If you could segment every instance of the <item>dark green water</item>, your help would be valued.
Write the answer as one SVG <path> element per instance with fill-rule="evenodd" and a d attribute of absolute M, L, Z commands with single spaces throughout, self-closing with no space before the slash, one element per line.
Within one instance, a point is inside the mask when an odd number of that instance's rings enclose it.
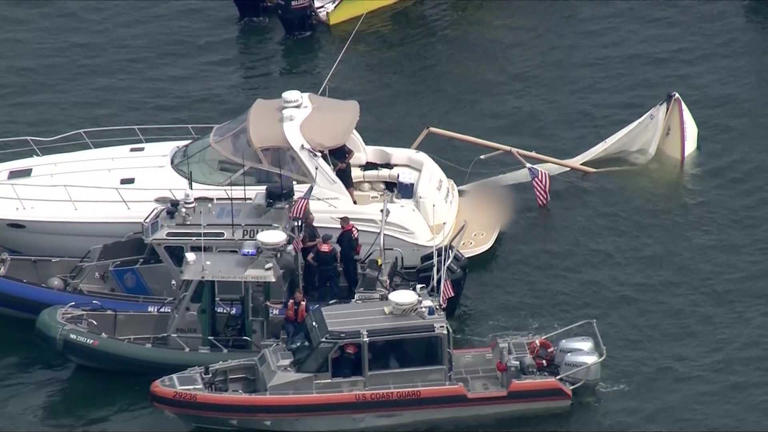
<path fill-rule="evenodd" d="M 701 149 L 682 170 L 658 163 L 636 171 L 587 177 L 566 174 L 553 178 L 551 212 L 538 211 L 529 185 L 512 187 L 515 218 L 491 251 L 473 261 L 463 309 L 454 325 L 465 344 L 507 328 L 549 330 L 582 319 L 597 318 L 609 352 L 597 398 L 579 403 L 566 415 L 477 425 L 494 429 L 660 430 L 764 430 L 768 422 L 768 373 L 764 372 L 766 329 L 766 211 L 768 207 L 765 127 L 768 123 L 768 2 L 545 2 L 419 1 L 367 16 L 332 80 L 330 96 L 357 99 L 363 109 L 358 129 L 370 145 L 408 146 L 425 126 L 432 125 L 562 157 L 574 156 L 634 120 L 673 89 L 682 95 L 698 123 Z M 0 1 L 0 136 L 50 136 L 80 128 L 132 124 L 208 123 L 225 121 L 247 108 L 257 97 L 276 98 L 285 89 L 317 91 L 355 25 L 351 22 L 302 40 L 283 40 L 279 21 L 240 29 L 232 2 L 68 2 Z M 74 367 L 35 339 L 29 322 L 0 319 L 0 429 L 133 430 L 181 430 L 185 426 L 148 404 L 148 380 Z M 467 166 L 475 152 L 432 138 L 427 144 L 436 154 Z M 460 182 L 465 173 L 445 167 Z"/>

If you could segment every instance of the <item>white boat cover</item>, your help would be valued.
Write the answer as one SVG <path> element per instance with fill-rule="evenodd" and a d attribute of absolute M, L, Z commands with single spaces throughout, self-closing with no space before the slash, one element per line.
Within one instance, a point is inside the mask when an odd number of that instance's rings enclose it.
<path fill-rule="evenodd" d="M 313 149 L 319 151 L 324 151 L 339 147 L 347 142 L 355 128 L 359 119 L 360 109 L 358 102 L 353 100 L 341 100 L 324 97 L 313 94 L 308 94 L 312 107 L 312 111 L 304 120 L 301 125 L 301 133 Z"/>
<path fill-rule="evenodd" d="M 671 93 L 668 98 L 655 106 L 640 118 L 585 152 L 566 160 L 573 163 L 586 164 L 590 162 L 616 160 L 635 165 L 641 165 L 648 162 L 661 150 L 664 154 L 684 160 L 690 153 L 696 149 L 698 130 L 694 120 L 678 93 Z M 526 167 L 508 173 L 466 184 L 460 189 L 468 189 L 482 185 L 507 185 L 531 181 Z M 542 163 L 534 166 L 545 170 L 552 176 L 571 169 L 550 163 Z"/>

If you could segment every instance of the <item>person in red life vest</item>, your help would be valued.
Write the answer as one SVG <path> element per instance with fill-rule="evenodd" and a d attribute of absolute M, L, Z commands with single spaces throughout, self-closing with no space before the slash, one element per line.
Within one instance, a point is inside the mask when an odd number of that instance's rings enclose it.
<path fill-rule="evenodd" d="M 342 230 L 337 239 L 337 243 L 340 248 L 340 258 L 344 277 L 348 285 L 347 291 L 342 298 L 351 299 L 354 295 L 355 290 L 358 284 L 358 272 L 356 256 L 360 253 L 360 248 L 358 230 L 350 221 L 349 217 L 345 216 L 340 219 L 340 224 Z"/>
<path fill-rule="evenodd" d="M 284 327 L 289 343 L 290 344 L 297 335 L 305 328 L 304 324 L 307 314 L 307 303 L 301 290 L 296 290 L 293 297 L 287 302 L 286 307 L 284 323 Z"/>
<path fill-rule="evenodd" d="M 321 238 L 321 243 L 308 255 L 308 261 L 317 267 L 318 285 L 318 293 L 321 301 L 328 301 L 338 296 L 339 271 L 338 273 L 339 256 L 338 252 L 330 243 L 332 236 L 328 234 L 324 234 Z"/>
<path fill-rule="evenodd" d="M 353 376 L 358 376 L 362 375 L 362 366 L 361 357 L 359 352 L 360 348 L 360 344 L 348 343 L 340 347 L 341 354 L 338 349 L 334 354 L 333 365 L 333 370 L 332 377 L 336 378 L 337 377 L 345 378 Z"/>
<path fill-rule="evenodd" d="M 303 282 L 303 290 L 308 298 L 314 301 L 318 298 L 317 287 L 317 276 L 316 267 L 307 261 L 309 254 L 321 243 L 319 231 L 314 225 L 314 216 L 310 211 L 305 218 L 303 231 L 301 252 L 304 263 L 304 267 L 302 276 Z"/>

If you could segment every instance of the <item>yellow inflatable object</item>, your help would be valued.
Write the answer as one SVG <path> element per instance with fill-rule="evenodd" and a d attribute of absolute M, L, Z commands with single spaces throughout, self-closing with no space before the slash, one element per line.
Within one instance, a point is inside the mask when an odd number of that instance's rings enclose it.
<path fill-rule="evenodd" d="M 342 0 L 328 15 L 328 24 L 331 25 L 337 24 L 359 16 L 363 14 L 397 2 L 399 0 Z"/>

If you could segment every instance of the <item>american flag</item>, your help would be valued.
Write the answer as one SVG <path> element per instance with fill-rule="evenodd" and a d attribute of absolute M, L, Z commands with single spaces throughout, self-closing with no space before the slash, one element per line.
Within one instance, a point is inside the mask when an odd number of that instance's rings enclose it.
<path fill-rule="evenodd" d="M 550 199 L 550 195 L 549 191 L 550 185 L 550 177 L 547 171 L 529 165 L 527 168 L 531 178 L 534 191 L 536 196 L 536 200 L 539 207 L 546 207 Z"/>
<path fill-rule="evenodd" d="M 444 278 L 440 295 L 440 307 L 445 308 L 449 299 L 455 295 L 452 283 L 450 279 Z"/>
<path fill-rule="evenodd" d="M 309 200 L 313 190 L 314 184 L 312 184 L 301 197 L 295 200 L 291 209 L 290 217 L 295 220 L 299 220 L 303 218 L 309 206 Z"/>
<path fill-rule="evenodd" d="M 294 240 L 292 244 L 294 249 L 298 253 L 300 252 L 303 245 L 301 240 L 301 236 L 297 235 Z"/>

